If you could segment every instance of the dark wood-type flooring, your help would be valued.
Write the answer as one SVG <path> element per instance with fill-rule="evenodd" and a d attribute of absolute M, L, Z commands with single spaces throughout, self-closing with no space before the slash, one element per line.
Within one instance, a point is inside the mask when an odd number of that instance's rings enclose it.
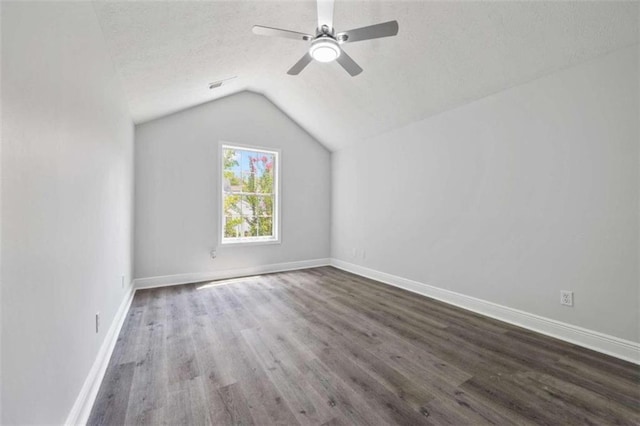
<path fill-rule="evenodd" d="M 332 268 L 325 267 L 247 278 L 220 285 L 194 284 L 138 291 L 126 318 L 88 424 L 159 424 L 184 425 L 215 424 L 313 424 L 320 425 L 369 424 L 475 424 L 640 424 L 640 370 L 638 366 Z"/>

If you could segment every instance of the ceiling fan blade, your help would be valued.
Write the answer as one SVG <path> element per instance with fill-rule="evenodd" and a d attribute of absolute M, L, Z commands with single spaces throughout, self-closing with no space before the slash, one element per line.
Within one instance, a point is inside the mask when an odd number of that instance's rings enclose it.
<path fill-rule="evenodd" d="M 318 24 L 318 29 L 325 25 L 331 30 L 333 27 L 334 0 L 317 0 Z"/>
<path fill-rule="evenodd" d="M 342 49 L 341 53 L 336 60 L 352 77 L 359 74 L 364 70 Z"/>
<path fill-rule="evenodd" d="M 393 36 L 397 35 L 399 28 L 398 22 L 396 20 L 387 22 L 345 31 L 337 34 L 336 38 L 343 43 L 347 43 L 378 38 Z"/>
<path fill-rule="evenodd" d="M 255 25 L 252 29 L 253 33 L 259 35 L 280 37 L 298 40 L 306 41 L 311 40 L 313 36 L 303 33 L 292 31 L 274 28 Z"/>
<path fill-rule="evenodd" d="M 307 52 L 301 59 L 288 70 L 287 74 L 292 75 L 298 75 L 313 59 L 309 53 Z"/>

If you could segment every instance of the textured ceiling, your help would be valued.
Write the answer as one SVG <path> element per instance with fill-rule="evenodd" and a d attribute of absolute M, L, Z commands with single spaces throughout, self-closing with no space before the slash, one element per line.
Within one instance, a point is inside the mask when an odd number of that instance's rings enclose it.
<path fill-rule="evenodd" d="M 251 28 L 255 24 L 312 33 L 315 29 L 316 11 L 315 1 L 234 1 L 224 2 L 93 2 L 115 64 L 123 79 L 134 121 L 138 123 L 243 90 L 251 90 L 264 94 L 327 147 L 333 150 L 550 73 L 616 49 L 638 43 L 639 4 L 635 2 L 393 2 L 336 0 L 334 24 L 338 31 L 396 19 L 400 26 L 399 36 L 345 45 L 345 50 L 365 69 L 361 75 L 352 78 L 337 64 L 312 63 L 297 77 L 285 73 L 306 52 L 306 42 L 253 35 Z M 208 82 L 238 76 L 217 90 L 208 90 Z"/>

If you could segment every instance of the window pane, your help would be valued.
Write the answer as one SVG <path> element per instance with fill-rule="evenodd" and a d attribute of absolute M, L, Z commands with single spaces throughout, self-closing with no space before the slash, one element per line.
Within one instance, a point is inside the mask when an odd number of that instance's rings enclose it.
<path fill-rule="evenodd" d="M 237 149 L 229 148 L 224 148 L 223 151 L 223 162 L 224 170 L 234 171 L 239 172 L 240 170 L 240 154 Z"/>
<path fill-rule="evenodd" d="M 236 215 L 238 216 L 242 214 L 241 201 L 241 196 L 237 195 L 224 195 L 224 216 L 231 216 Z"/>
<path fill-rule="evenodd" d="M 253 173 L 247 172 L 243 172 L 242 179 L 243 179 L 242 186 L 242 191 L 248 193 L 253 193 L 257 192 L 256 189 L 256 175 Z"/>
<path fill-rule="evenodd" d="M 257 209 L 256 214 L 259 216 L 273 216 L 274 211 L 273 210 L 273 196 L 260 196 L 257 205 Z"/>
<path fill-rule="evenodd" d="M 269 164 L 269 168 L 272 168 L 274 164 L 274 160 L 275 158 L 273 154 L 265 153 L 261 154 L 265 157 L 265 162 L 268 166 Z"/>
<path fill-rule="evenodd" d="M 242 192 L 242 178 L 240 172 L 226 171 L 224 176 L 225 180 L 224 188 L 225 192 L 232 193 Z"/>
<path fill-rule="evenodd" d="M 241 150 L 241 169 L 243 173 L 253 172 L 255 168 L 255 163 L 257 155 L 254 151 Z"/>
<path fill-rule="evenodd" d="M 243 216 L 244 224 L 243 222 L 242 237 L 257 237 L 257 226 L 258 228 L 257 219 L 255 216 Z"/>
<path fill-rule="evenodd" d="M 253 195 L 243 195 L 242 198 L 243 199 L 242 204 L 242 214 L 246 216 L 252 216 L 256 214 L 257 208 L 257 202 L 258 204 L 257 196 Z"/>
<path fill-rule="evenodd" d="M 260 217 L 258 222 L 259 232 L 261 236 L 273 236 L 273 219 L 270 217 Z"/>
<path fill-rule="evenodd" d="M 224 234 L 225 238 L 235 238 L 241 235 L 241 230 L 242 218 L 239 216 L 226 216 L 225 219 L 224 230 Z"/>
<path fill-rule="evenodd" d="M 274 156 L 270 154 L 261 154 L 258 160 L 256 169 L 257 171 L 256 182 L 257 192 L 270 194 L 274 192 L 274 168 L 273 170 L 274 161 L 273 163 Z"/>

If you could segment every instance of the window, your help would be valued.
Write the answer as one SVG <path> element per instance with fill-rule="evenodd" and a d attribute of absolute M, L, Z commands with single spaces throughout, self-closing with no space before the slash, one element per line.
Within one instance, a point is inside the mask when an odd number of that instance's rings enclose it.
<path fill-rule="evenodd" d="M 223 144 L 221 148 L 222 174 L 222 233 L 221 244 L 279 242 L 278 223 L 279 198 L 278 189 L 279 163 L 279 152 L 250 147 L 235 146 Z"/>

